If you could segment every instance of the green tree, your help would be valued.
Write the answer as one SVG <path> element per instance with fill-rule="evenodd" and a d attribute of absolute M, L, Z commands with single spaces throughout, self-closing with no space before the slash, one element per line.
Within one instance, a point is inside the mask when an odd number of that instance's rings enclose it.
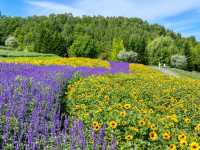
<path fill-rule="evenodd" d="M 91 37 L 87 35 L 83 35 L 85 36 L 78 36 L 75 40 L 71 46 L 68 51 L 68 55 L 70 56 L 83 57 L 89 57 L 94 58 L 98 56 L 98 52 L 96 51 L 96 47 L 93 39 L 91 39 Z"/>
<path fill-rule="evenodd" d="M 193 67 L 194 65 L 194 70 L 199 71 L 200 71 L 200 44 L 196 45 L 193 49 L 192 47 L 191 53 L 191 57 Z"/>
<path fill-rule="evenodd" d="M 118 56 L 119 52 L 125 50 L 123 42 L 123 40 L 115 38 L 114 37 L 112 45 L 112 49 L 110 57 L 111 60 L 117 60 L 118 59 L 117 54 Z"/>
<path fill-rule="evenodd" d="M 134 34 L 130 36 L 128 43 L 127 50 L 129 51 L 133 51 L 138 53 L 138 58 L 137 58 L 139 63 L 145 63 L 145 58 L 146 58 L 145 54 L 146 42 L 145 38 L 143 34 Z"/>
<path fill-rule="evenodd" d="M 158 64 L 159 62 L 163 63 L 170 64 L 170 60 L 172 55 L 177 53 L 178 51 L 178 50 L 175 44 L 173 39 L 171 37 L 167 36 L 162 36 L 160 37 L 159 37 L 154 40 L 150 43 L 149 44 L 147 47 L 148 60 L 150 64 Z"/>
<path fill-rule="evenodd" d="M 7 38 L 5 42 L 5 44 L 7 47 L 16 48 L 18 47 L 18 42 L 16 38 L 12 36 L 11 36 Z"/>

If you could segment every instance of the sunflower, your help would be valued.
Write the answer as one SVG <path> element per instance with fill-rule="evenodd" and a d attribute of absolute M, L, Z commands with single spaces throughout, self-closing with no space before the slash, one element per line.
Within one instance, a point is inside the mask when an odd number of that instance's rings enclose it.
<path fill-rule="evenodd" d="M 128 135 L 124 138 L 128 141 L 130 141 L 134 138 L 133 137 L 132 135 Z"/>
<path fill-rule="evenodd" d="M 156 141 L 158 137 L 157 133 L 154 131 L 153 131 L 149 133 L 149 137 L 151 141 Z"/>
<path fill-rule="evenodd" d="M 124 111 L 122 112 L 120 112 L 120 116 L 123 117 L 127 116 L 126 115 L 126 112 Z"/>
<path fill-rule="evenodd" d="M 199 150 L 200 147 L 198 143 L 194 142 L 193 141 L 190 145 L 190 149 L 193 150 Z"/>
<path fill-rule="evenodd" d="M 176 145 L 175 144 L 171 144 L 168 146 L 169 150 L 176 150 Z"/>
<path fill-rule="evenodd" d="M 132 127 L 131 126 L 128 128 L 132 131 L 137 132 L 140 130 L 138 128 Z"/>
<path fill-rule="evenodd" d="M 125 104 L 124 106 L 125 110 L 126 108 L 127 110 L 131 108 L 131 104 Z"/>
<path fill-rule="evenodd" d="M 101 125 L 96 121 L 95 120 L 92 124 L 92 126 L 95 131 L 99 131 L 99 130 L 101 127 Z"/>
<path fill-rule="evenodd" d="M 191 122 L 191 119 L 187 117 L 185 117 L 184 120 L 185 123 L 188 124 Z"/>
<path fill-rule="evenodd" d="M 117 126 L 117 122 L 113 121 L 112 120 L 109 124 L 112 129 L 115 129 Z"/>
<path fill-rule="evenodd" d="M 178 139 L 179 141 L 184 140 L 186 140 L 186 135 L 182 133 L 183 134 L 178 135 Z"/>
<path fill-rule="evenodd" d="M 157 128 L 155 124 L 151 124 L 149 127 L 150 129 L 154 131 L 158 129 Z"/>
<path fill-rule="evenodd" d="M 199 124 L 195 127 L 195 131 L 198 133 L 200 133 L 200 124 Z"/>
<path fill-rule="evenodd" d="M 164 134 L 163 132 L 163 138 L 164 140 L 168 140 L 172 137 L 171 136 L 169 132 L 165 132 Z"/>
<path fill-rule="evenodd" d="M 139 120 L 139 123 L 138 121 L 139 126 L 144 126 L 146 124 L 145 120 Z"/>
<path fill-rule="evenodd" d="M 183 147 L 187 146 L 187 141 L 185 140 L 180 140 L 179 145 L 180 143 L 180 147 Z"/>
<path fill-rule="evenodd" d="M 110 99 L 108 95 L 106 95 L 105 97 L 104 95 L 104 100 L 106 101 L 110 101 L 108 100 Z"/>
<path fill-rule="evenodd" d="M 102 127 L 98 124 L 99 125 L 95 126 L 94 130 L 96 131 L 100 131 L 98 130 Z"/>
<path fill-rule="evenodd" d="M 123 121 L 121 122 L 123 126 L 127 125 L 127 121 Z"/>
<path fill-rule="evenodd" d="M 93 129 L 94 128 L 98 125 L 100 124 L 96 121 L 95 120 L 92 124 Z"/>

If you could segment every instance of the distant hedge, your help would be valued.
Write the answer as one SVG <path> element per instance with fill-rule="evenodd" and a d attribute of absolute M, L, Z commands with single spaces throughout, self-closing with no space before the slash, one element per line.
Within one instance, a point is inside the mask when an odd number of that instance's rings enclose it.
<path fill-rule="evenodd" d="M 34 57 L 45 56 L 49 56 L 47 57 L 52 56 L 56 56 L 58 55 L 52 54 L 46 54 L 33 52 L 29 52 L 19 51 L 5 50 L 0 50 L 0 57 Z"/>

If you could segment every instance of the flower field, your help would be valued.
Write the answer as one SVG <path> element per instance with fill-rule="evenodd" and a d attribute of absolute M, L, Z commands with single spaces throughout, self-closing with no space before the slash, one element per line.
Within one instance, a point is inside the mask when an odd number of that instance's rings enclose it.
<path fill-rule="evenodd" d="M 176 78 L 165 75 L 148 67 L 143 65 L 114 62 L 101 61 L 93 59 L 77 58 L 60 58 L 55 57 L 47 58 L 28 58 L 0 58 L 0 135 L 0 149 L 10 150 L 11 149 L 21 150 L 54 149 L 68 149 L 72 150 L 81 149 L 100 149 L 104 150 L 109 149 L 113 150 L 120 149 L 126 150 L 131 149 L 169 149 L 173 150 L 178 149 L 186 149 L 199 150 L 200 136 L 200 81 L 187 78 Z"/>
<path fill-rule="evenodd" d="M 42 65 L 60 65 L 65 66 L 65 65 L 77 67 L 83 66 L 90 67 L 100 67 L 109 68 L 109 63 L 106 61 L 100 60 L 100 59 L 82 58 L 71 57 L 71 58 L 53 57 L 54 56 L 50 57 L 47 56 L 43 57 L 39 56 L 41 57 L 16 57 L 0 58 L 0 62 L 10 63 L 25 64 Z"/>
<path fill-rule="evenodd" d="M 70 115 L 75 116 L 80 118 L 88 128 L 92 127 L 97 134 L 101 126 L 106 127 L 106 140 L 111 142 L 113 134 L 116 139 L 118 147 L 122 149 L 132 149 L 133 147 L 137 149 L 169 149 L 173 150 L 178 149 L 188 149 L 199 150 L 200 134 L 200 81 L 196 80 L 188 79 L 183 78 L 179 79 L 167 76 L 142 65 L 133 64 L 129 66 L 132 73 L 127 75 L 123 74 L 116 75 L 94 76 L 82 79 L 68 86 L 68 92 L 65 98 L 68 105 L 67 109 Z"/>
<path fill-rule="evenodd" d="M 0 149 L 14 149 L 18 150 L 25 149 L 68 149 L 69 147 L 72 149 L 80 148 L 85 149 L 87 143 L 85 140 L 85 136 L 83 132 L 83 126 L 82 121 L 69 117 L 62 111 L 63 107 L 61 104 L 61 98 L 63 94 L 63 90 L 68 81 L 78 72 L 81 77 L 86 77 L 90 75 L 112 74 L 117 73 L 118 68 L 124 67 L 125 69 L 120 71 L 128 72 L 128 63 L 117 63 L 112 62 L 109 69 L 97 67 L 96 68 L 84 67 L 60 66 L 37 66 L 25 64 L 0 63 L 0 134 L 2 135 L 0 138 Z M 100 139 L 104 137 L 101 135 L 94 137 Z M 102 128 L 102 135 L 104 131 Z"/>

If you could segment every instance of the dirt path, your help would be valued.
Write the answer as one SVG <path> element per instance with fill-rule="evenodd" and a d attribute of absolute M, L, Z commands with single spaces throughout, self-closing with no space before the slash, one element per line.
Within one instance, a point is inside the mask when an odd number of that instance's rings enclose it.
<path fill-rule="evenodd" d="M 152 68 L 160 71 L 165 74 L 170 75 L 168 76 L 173 76 L 178 78 L 179 76 L 179 75 L 172 71 L 167 68 L 167 69 L 160 68 L 156 66 L 152 66 Z"/>

